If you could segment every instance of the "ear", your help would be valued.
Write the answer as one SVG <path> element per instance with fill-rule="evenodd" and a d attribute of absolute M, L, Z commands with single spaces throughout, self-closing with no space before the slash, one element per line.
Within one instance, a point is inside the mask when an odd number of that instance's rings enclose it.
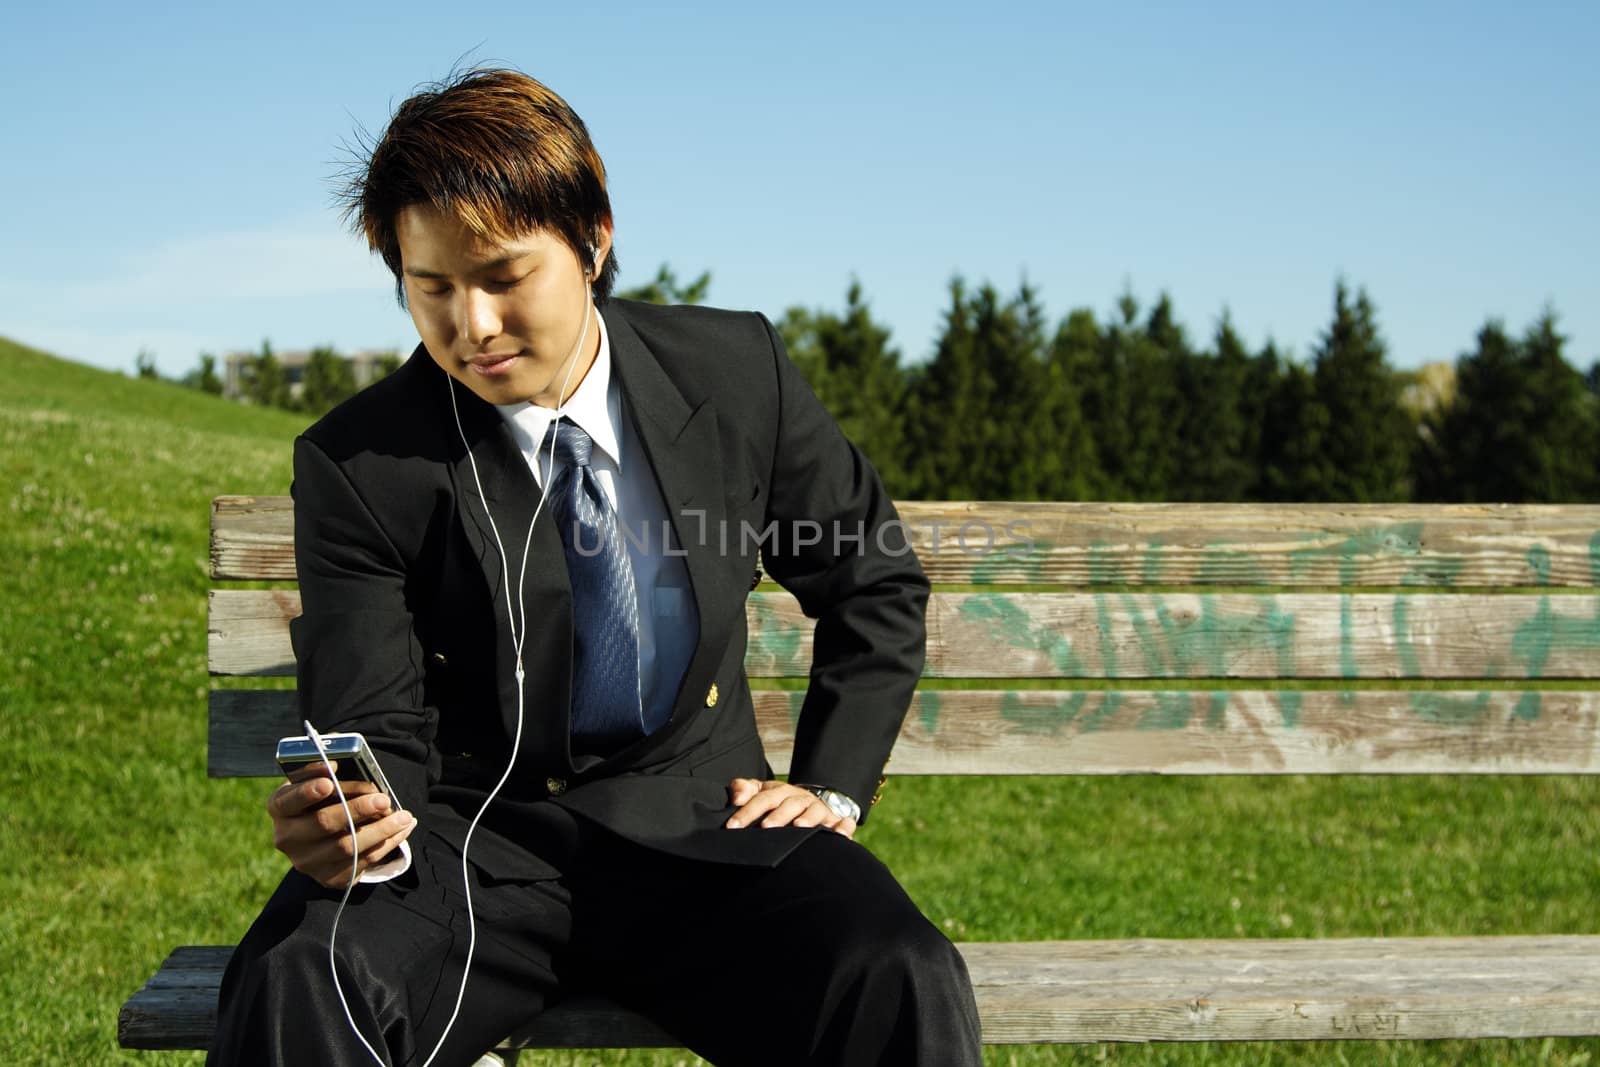
<path fill-rule="evenodd" d="M 613 230 L 613 223 L 608 218 L 598 226 L 596 243 L 592 246 L 592 269 L 588 277 L 592 281 L 598 279 L 612 246 Z"/>

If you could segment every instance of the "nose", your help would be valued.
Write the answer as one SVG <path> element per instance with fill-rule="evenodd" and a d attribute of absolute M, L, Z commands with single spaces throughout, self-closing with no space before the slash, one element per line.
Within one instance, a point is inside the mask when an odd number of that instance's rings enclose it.
<path fill-rule="evenodd" d="M 464 287 L 460 303 L 460 332 L 472 345 L 480 347 L 487 341 L 498 335 L 501 327 L 499 313 L 492 295 L 474 287 Z"/>

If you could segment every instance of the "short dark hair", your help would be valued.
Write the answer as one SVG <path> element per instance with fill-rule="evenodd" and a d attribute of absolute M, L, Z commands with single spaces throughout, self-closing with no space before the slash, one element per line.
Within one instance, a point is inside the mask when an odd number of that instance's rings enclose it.
<path fill-rule="evenodd" d="M 581 119 L 562 98 L 532 77 L 510 69 L 476 68 L 427 86 L 401 103 L 377 142 L 362 146 L 338 196 L 346 218 L 395 275 L 397 298 L 405 306 L 402 266 L 397 233 L 397 215 L 408 206 L 422 203 L 458 218 L 477 236 L 502 242 L 539 228 L 559 234 L 589 272 L 595 270 L 591 248 L 598 243 L 602 226 L 612 220 L 604 166 Z M 591 287 L 598 304 L 610 298 L 618 266 L 614 250 Z"/>

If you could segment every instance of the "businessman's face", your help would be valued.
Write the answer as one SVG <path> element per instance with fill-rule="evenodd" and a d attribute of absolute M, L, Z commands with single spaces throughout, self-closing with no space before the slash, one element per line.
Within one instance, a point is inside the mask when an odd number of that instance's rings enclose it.
<path fill-rule="evenodd" d="M 555 233 L 540 230 L 501 244 L 476 237 L 459 219 L 424 204 L 403 208 L 396 220 L 408 307 L 423 344 L 439 366 L 485 400 L 502 405 L 526 400 L 548 407 L 557 407 L 564 381 L 568 397 L 575 390 L 598 352 L 599 334 L 584 266 L 575 252 Z M 604 232 L 596 260 L 597 271 L 609 251 L 610 233 Z"/>

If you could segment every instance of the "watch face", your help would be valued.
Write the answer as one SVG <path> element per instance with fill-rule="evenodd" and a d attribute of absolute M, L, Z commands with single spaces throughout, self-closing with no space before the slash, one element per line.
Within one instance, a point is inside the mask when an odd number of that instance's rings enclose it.
<path fill-rule="evenodd" d="M 833 813 L 842 818 L 854 818 L 850 803 L 836 791 L 828 790 L 823 793 L 821 798 Z"/>

